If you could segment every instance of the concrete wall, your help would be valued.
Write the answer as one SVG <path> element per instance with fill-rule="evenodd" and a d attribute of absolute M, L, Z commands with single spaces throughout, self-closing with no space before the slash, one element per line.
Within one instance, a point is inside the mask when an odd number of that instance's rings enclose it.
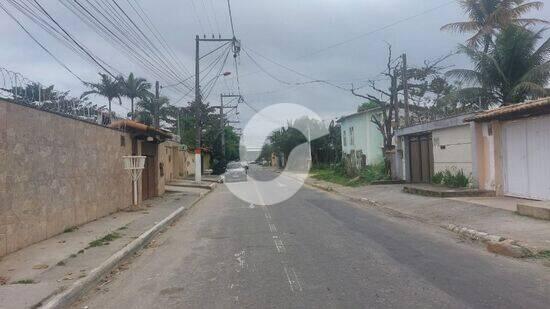
<path fill-rule="evenodd" d="M 470 127 L 467 123 L 461 126 L 446 128 L 432 131 L 434 167 L 434 173 L 448 169 L 454 171 L 463 170 L 466 175 L 471 175 L 472 171 L 472 135 Z"/>
<path fill-rule="evenodd" d="M 67 228 L 83 224 L 127 207 L 132 204 L 131 185 L 130 178 L 122 166 L 122 156 L 131 154 L 131 139 L 128 134 L 80 121 L 2 101 L 0 101 L 0 256 L 61 233 Z"/>
<path fill-rule="evenodd" d="M 502 144 L 502 133 L 501 122 L 497 120 L 493 120 L 489 122 L 474 123 L 473 126 L 475 130 L 476 155 L 477 177 L 477 181 L 480 189 L 487 190 L 494 190 L 497 195 L 504 195 L 504 189 L 503 163 Z"/>
<path fill-rule="evenodd" d="M 187 165 L 189 161 L 188 157 L 194 155 L 186 151 L 182 150 L 182 145 L 172 141 L 168 141 L 160 144 L 160 152 L 161 152 L 159 160 L 163 163 L 164 169 L 164 182 L 166 183 L 178 179 L 184 178 L 189 175 Z M 194 163 L 194 157 L 192 162 Z M 193 168 L 194 171 L 194 164 Z"/>

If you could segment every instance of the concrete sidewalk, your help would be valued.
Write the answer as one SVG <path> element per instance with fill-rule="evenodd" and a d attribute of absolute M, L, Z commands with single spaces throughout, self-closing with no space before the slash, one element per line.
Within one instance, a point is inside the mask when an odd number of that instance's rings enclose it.
<path fill-rule="evenodd" d="M 505 209 L 511 207 L 493 207 L 487 206 L 495 203 L 471 203 L 466 199 L 429 197 L 407 194 L 402 191 L 403 185 L 383 185 L 356 187 L 348 187 L 309 178 L 306 183 L 315 187 L 336 193 L 354 200 L 359 201 L 378 208 L 423 222 L 446 228 L 458 233 L 462 228 L 488 234 L 500 236 L 510 240 L 514 240 L 534 253 L 550 249 L 550 222 L 517 215 L 515 212 Z M 498 204 L 499 198 L 495 198 Z"/>
<path fill-rule="evenodd" d="M 190 206 L 202 197 L 207 190 L 188 190 L 190 191 L 170 192 L 161 197 L 148 200 L 143 210 L 132 212 L 119 212 L 84 225 L 18 251 L 6 256 L 0 260 L 0 308 L 27 308 L 32 307 L 71 287 L 74 282 L 85 277 L 92 271 L 141 235 L 182 207 Z"/>

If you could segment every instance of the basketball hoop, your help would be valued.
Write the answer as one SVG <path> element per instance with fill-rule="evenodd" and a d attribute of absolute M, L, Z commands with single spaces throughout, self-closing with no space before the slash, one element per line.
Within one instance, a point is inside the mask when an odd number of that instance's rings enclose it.
<path fill-rule="evenodd" d="M 141 175 L 144 168 L 146 156 L 123 156 L 123 161 L 124 169 L 129 171 L 133 184 L 134 191 L 133 198 L 133 205 L 137 205 L 138 201 L 137 190 L 137 183 Z"/>

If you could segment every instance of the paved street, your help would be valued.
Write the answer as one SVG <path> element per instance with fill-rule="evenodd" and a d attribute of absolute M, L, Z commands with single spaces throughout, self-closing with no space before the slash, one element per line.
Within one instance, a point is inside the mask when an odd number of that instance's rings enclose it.
<path fill-rule="evenodd" d="M 75 304 L 75 308 L 215 308 L 484 308 L 547 308 L 550 301 L 550 270 L 544 266 L 492 255 L 470 244 L 462 243 L 440 228 L 426 226 L 403 218 L 391 217 L 376 210 L 352 204 L 333 195 L 304 187 L 292 199 L 277 205 L 263 207 L 251 205 L 236 198 L 223 186 L 219 187 L 158 238 L 128 265 L 129 270 L 123 271 Z M 255 167 L 249 172 L 257 179 L 264 180 L 276 177 L 275 173 Z"/>

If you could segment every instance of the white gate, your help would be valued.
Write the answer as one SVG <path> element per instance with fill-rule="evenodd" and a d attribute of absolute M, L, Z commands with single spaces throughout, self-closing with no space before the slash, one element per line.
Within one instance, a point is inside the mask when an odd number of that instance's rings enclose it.
<path fill-rule="evenodd" d="M 536 199 L 543 199 L 550 200 L 550 115 L 538 117 L 506 122 L 502 124 L 502 135 L 504 190 L 507 195 Z"/>

